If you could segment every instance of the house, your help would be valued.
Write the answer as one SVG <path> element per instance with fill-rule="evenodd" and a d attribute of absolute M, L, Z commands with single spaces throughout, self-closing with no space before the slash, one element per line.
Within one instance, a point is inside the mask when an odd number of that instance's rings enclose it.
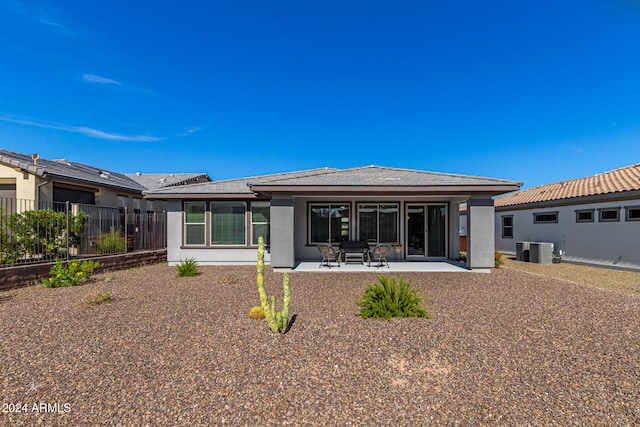
<path fill-rule="evenodd" d="M 163 212 L 166 207 L 165 201 L 143 201 L 143 191 L 174 185 L 183 185 L 195 182 L 211 181 L 206 174 L 123 174 L 65 160 L 51 160 L 40 158 L 37 154 L 28 155 L 0 149 L 0 198 L 18 199 L 36 204 L 54 202 L 67 202 L 103 206 L 126 208 L 133 213 Z"/>
<path fill-rule="evenodd" d="M 640 269 L 640 163 L 582 178 L 534 187 L 495 198 L 495 216 L 496 246 L 499 251 L 512 254 L 516 252 L 516 242 L 553 242 L 556 253 L 561 249 L 564 253 L 563 260 L 606 266 Z"/>
<path fill-rule="evenodd" d="M 318 260 L 317 245 L 325 243 L 336 244 L 348 240 L 366 241 L 372 245 L 379 243 L 398 243 L 402 245 L 400 259 L 420 261 L 456 259 L 459 254 L 459 219 L 458 208 L 461 203 L 467 203 L 468 263 L 471 268 L 491 268 L 494 263 L 494 217 L 493 196 L 520 189 L 521 183 L 508 180 L 374 166 L 349 169 L 323 168 L 149 190 L 145 196 L 148 200 L 163 199 L 168 200 L 168 262 L 174 265 L 183 259 L 194 258 L 202 265 L 256 262 L 257 237 L 264 236 L 269 246 L 268 260 L 273 267 L 292 268 L 301 260 Z"/>

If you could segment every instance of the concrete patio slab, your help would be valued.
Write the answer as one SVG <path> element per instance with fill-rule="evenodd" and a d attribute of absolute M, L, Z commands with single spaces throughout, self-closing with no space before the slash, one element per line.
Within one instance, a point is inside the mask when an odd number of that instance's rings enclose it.
<path fill-rule="evenodd" d="M 400 272 L 473 272 L 463 264 L 454 262 L 389 262 L 389 267 L 383 266 L 379 267 L 375 267 L 373 263 L 369 268 L 367 264 L 353 263 L 341 263 L 339 268 L 337 264 L 333 263 L 331 268 L 325 266 L 319 267 L 320 262 L 314 261 L 302 261 L 294 268 L 288 271 L 295 272 L 329 272 L 338 273 L 343 272 L 347 273 L 360 272 L 389 273 Z M 280 269 L 275 270 L 280 272 Z"/>

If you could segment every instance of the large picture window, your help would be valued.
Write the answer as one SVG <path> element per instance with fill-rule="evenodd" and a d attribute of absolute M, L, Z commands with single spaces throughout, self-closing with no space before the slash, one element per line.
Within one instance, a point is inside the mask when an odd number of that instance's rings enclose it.
<path fill-rule="evenodd" d="M 310 243 L 338 243 L 342 241 L 349 240 L 349 224 L 350 208 L 348 204 L 313 204 L 309 206 L 309 237 Z"/>
<path fill-rule="evenodd" d="M 246 204 L 243 202 L 211 202 L 210 206 L 211 212 L 211 245 L 246 245 Z"/>
<path fill-rule="evenodd" d="M 184 241 L 185 245 L 205 245 L 205 213 L 206 207 L 205 202 L 185 202 L 184 206 L 185 216 L 185 237 Z"/>
<path fill-rule="evenodd" d="M 370 243 L 394 243 L 399 241 L 398 236 L 398 214 L 399 210 L 397 204 L 362 204 L 358 206 L 359 240 L 366 241 Z"/>
<path fill-rule="evenodd" d="M 270 202 L 251 202 L 251 210 L 252 244 L 257 246 L 259 236 L 263 237 L 266 245 L 270 245 L 270 235 L 269 231 L 270 215 Z"/>

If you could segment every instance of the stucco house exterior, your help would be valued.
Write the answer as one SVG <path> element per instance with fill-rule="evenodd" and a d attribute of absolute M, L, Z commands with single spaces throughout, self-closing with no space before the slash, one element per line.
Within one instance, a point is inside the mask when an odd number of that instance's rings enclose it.
<path fill-rule="evenodd" d="M 262 234 L 269 244 L 266 259 L 273 267 L 294 268 L 299 261 L 319 259 L 318 244 L 338 245 L 341 241 L 366 241 L 372 246 L 379 243 L 398 243 L 403 246 L 398 258 L 409 261 L 423 261 L 457 259 L 459 254 L 459 204 L 467 204 L 468 255 L 467 261 L 470 268 L 492 268 L 494 263 L 494 215 L 493 196 L 520 189 L 521 183 L 508 180 L 374 166 L 347 169 L 323 168 L 149 190 L 145 196 L 148 200 L 163 199 L 168 200 L 168 262 L 174 265 L 187 258 L 195 258 L 201 265 L 216 264 L 255 263 L 257 238 Z"/>
<path fill-rule="evenodd" d="M 613 267 L 640 269 L 640 163 L 633 165 L 601 173 L 593 176 L 539 186 L 500 196 L 495 199 L 495 214 L 496 248 L 501 252 L 515 254 L 517 242 L 553 242 L 555 252 L 564 251 L 563 260 Z"/>
<path fill-rule="evenodd" d="M 166 210 L 166 203 L 162 201 L 147 201 L 143 199 L 143 194 L 146 190 L 160 188 L 165 186 L 190 184 L 194 182 L 211 181 L 206 174 L 131 174 L 127 175 L 63 159 L 59 160 L 44 159 L 35 154 L 29 155 L 0 149 L 0 198 L 15 199 L 34 202 L 37 206 L 39 202 L 68 202 L 100 206 L 127 208 L 130 213 L 140 213 L 161 212 Z"/>

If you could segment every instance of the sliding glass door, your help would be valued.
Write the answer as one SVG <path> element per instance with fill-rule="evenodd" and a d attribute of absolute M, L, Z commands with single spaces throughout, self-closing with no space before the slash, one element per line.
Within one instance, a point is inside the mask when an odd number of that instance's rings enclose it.
<path fill-rule="evenodd" d="M 407 204 L 406 230 L 407 234 L 407 259 L 434 258 L 439 258 L 446 257 L 447 215 L 447 207 L 443 204 Z"/>

